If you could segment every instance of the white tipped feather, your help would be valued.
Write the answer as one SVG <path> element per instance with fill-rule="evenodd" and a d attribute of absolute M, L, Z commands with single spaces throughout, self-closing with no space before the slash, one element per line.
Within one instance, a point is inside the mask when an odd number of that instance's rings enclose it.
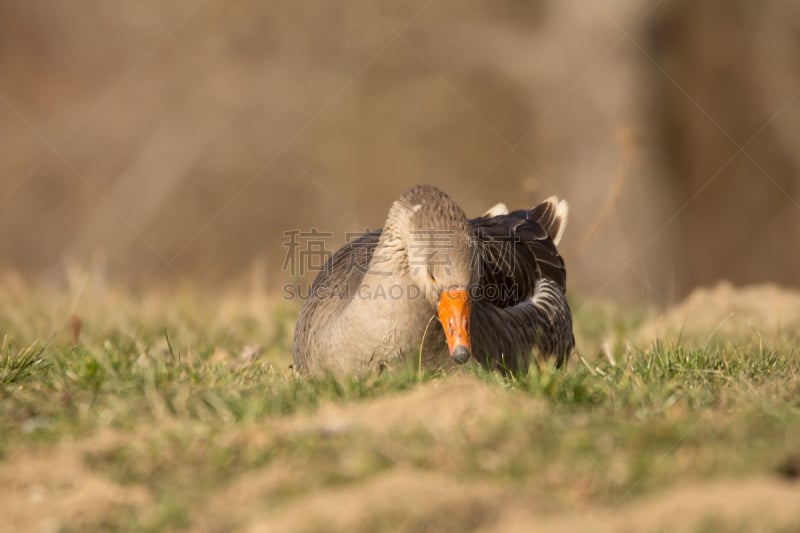
<path fill-rule="evenodd" d="M 556 211 L 556 217 L 561 221 L 555 236 L 552 237 L 554 244 L 558 245 L 564 233 L 567 226 L 569 209 L 568 204 L 565 200 L 561 200 L 557 202 Z"/>
<path fill-rule="evenodd" d="M 498 203 L 487 211 L 487 212 L 482 215 L 484 217 L 493 217 L 497 216 L 506 215 L 509 213 L 507 206 L 503 203 Z"/>
<path fill-rule="evenodd" d="M 528 215 L 529 218 L 538 222 L 548 233 L 554 244 L 558 245 L 564 233 L 566 227 L 568 216 L 568 203 L 564 200 L 560 200 L 555 196 L 551 196 L 529 210 Z"/>

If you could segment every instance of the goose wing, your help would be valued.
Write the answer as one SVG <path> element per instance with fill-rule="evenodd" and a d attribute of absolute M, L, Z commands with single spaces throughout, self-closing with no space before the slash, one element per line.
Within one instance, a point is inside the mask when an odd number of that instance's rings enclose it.
<path fill-rule="evenodd" d="M 473 238 L 476 244 L 479 275 L 479 283 L 482 288 L 481 299 L 500 307 L 514 306 L 535 294 L 535 282 L 539 279 L 549 279 L 566 291 L 566 272 L 564 263 L 550 234 L 538 217 L 549 214 L 541 204 L 530 210 L 521 210 L 495 216 L 483 216 L 470 221 Z"/>
<path fill-rule="evenodd" d="M 520 371 L 527 372 L 531 354 L 534 350 L 540 358 L 554 357 L 557 366 L 563 366 L 574 347 L 571 312 L 562 289 L 549 279 L 543 278 L 535 282 L 534 295 L 513 306 L 502 308 L 480 301 L 476 302 L 473 309 L 472 334 L 473 354 L 485 366 L 513 373 Z"/>

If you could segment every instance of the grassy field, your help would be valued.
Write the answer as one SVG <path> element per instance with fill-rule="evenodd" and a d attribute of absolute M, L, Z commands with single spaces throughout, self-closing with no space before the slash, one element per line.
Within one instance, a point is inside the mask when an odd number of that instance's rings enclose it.
<path fill-rule="evenodd" d="M 622 341 L 643 321 L 643 315 L 577 302 L 576 330 L 580 351 L 565 371 L 536 367 L 529 376 L 509 381 L 470 365 L 450 375 L 389 374 L 367 380 L 294 379 L 289 370 L 294 307 L 268 298 L 230 295 L 212 299 L 189 292 L 151 290 L 138 296 L 81 285 L 60 291 L 8 282 L 0 294 L 0 531 L 230 531 L 340 530 L 353 531 L 511 531 L 515 530 L 670 531 L 796 531 L 800 522 L 800 483 L 795 482 L 800 459 L 800 332 L 787 329 L 776 335 L 700 335 L 701 341 L 665 339 L 636 348 Z"/>

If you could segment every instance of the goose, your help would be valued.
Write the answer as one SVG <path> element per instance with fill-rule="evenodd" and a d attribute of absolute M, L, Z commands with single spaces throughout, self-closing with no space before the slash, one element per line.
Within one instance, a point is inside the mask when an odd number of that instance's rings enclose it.
<path fill-rule="evenodd" d="M 571 312 L 566 297 L 566 269 L 556 247 L 564 233 L 568 215 L 568 203 L 553 196 L 532 208 L 509 212 L 504 204 L 496 205 L 481 216 L 470 220 L 451 197 L 431 185 L 417 185 L 404 192 L 391 206 L 383 229 L 364 233 L 335 252 L 319 272 L 299 313 L 293 340 L 293 368 L 301 375 L 324 373 L 366 375 L 409 362 L 431 369 L 457 367 L 472 358 L 487 368 L 509 373 L 527 372 L 533 353 L 542 358 L 554 358 L 557 366 L 564 364 L 574 346 Z"/>

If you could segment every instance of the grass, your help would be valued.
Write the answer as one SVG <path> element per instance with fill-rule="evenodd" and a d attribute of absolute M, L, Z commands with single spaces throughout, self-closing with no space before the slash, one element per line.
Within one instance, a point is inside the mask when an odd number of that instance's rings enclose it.
<path fill-rule="evenodd" d="M 564 511 L 576 505 L 612 509 L 660 491 L 706 480 L 773 476 L 800 451 L 800 361 L 796 349 L 798 338 L 715 338 L 703 344 L 660 342 L 644 349 L 615 349 L 616 365 L 598 353 L 602 335 L 611 330 L 622 336 L 641 319 L 583 307 L 575 320 L 583 355 L 562 372 L 546 366 L 510 381 L 472 366 L 464 370 L 465 377 L 399 372 L 365 380 L 322 378 L 297 380 L 289 372 L 294 309 L 266 299 L 228 296 L 212 303 L 198 296 L 158 290 L 139 298 L 123 293 L 54 291 L 18 286 L 4 289 L 0 299 L 0 468 L 13 477 L 16 463 L 32 453 L 47 456 L 71 444 L 83 474 L 113 487 L 142 489 L 148 496 L 147 504 L 115 504 L 90 516 L 64 520 L 63 528 L 155 531 L 239 526 L 253 516 L 268 516 L 325 490 L 347 490 L 400 470 L 434 474 L 466 484 L 540 494 L 547 510 Z M 227 516 L 207 517 L 209 506 L 249 479 L 259 487 L 258 496 L 242 498 Z M 483 393 L 502 399 L 449 419 L 447 413 Z M 366 529 L 391 529 L 398 522 L 378 510 Z M 466 393 L 435 396 L 452 380 L 467 380 Z M 454 529 L 474 527 L 495 516 L 487 511 L 484 517 L 449 523 Z M 381 426 L 381 413 L 391 410 L 400 422 Z M 330 411 L 346 420 L 342 428 L 330 423 Z M 403 399 L 431 393 L 423 403 Z M 371 404 L 386 410 L 367 417 Z"/>

